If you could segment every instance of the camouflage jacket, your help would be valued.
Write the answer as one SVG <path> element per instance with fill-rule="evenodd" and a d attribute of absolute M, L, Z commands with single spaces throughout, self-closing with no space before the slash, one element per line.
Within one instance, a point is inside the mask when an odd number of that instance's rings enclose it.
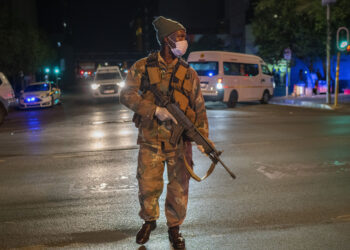
<path fill-rule="evenodd" d="M 149 91 L 142 93 L 140 91 L 141 80 L 145 75 L 147 58 L 142 58 L 135 63 L 130 69 L 127 76 L 125 85 L 120 94 L 120 102 L 141 116 L 141 122 L 139 128 L 138 144 L 142 143 L 155 144 L 159 144 L 159 142 L 168 142 L 172 133 L 163 123 L 159 122 L 155 116 L 156 105 L 153 94 Z M 192 84 L 192 91 L 186 92 L 185 94 L 189 100 L 190 106 L 196 113 L 195 125 L 204 136 L 208 137 L 208 123 L 204 101 L 201 91 L 199 79 L 197 73 L 193 68 L 189 67 L 187 71 L 186 78 L 189 79 Z M 158 63 L 161 74 L 161 83 L 156 85 L 165 95 L 169 88 L 169 82 L 175 66 L 179 62 L 177 58 L 168 66 L 158 51 Z M 151 126 L 144 126 L 146 120 L 152 120 Z"/>

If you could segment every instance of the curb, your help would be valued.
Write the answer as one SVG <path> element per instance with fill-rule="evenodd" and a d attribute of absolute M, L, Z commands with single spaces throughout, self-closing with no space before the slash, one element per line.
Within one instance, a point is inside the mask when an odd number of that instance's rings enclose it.
<path fill-rule="evenodd" d="M 312 102 L 308 101 L 302 101 L 290 100 L 286 100 L 276 101 L 270 100 L 269 102 L 270 104 L 286 106 L 291 106 L 305 108 L 323 109 L 328 110 L 334 110 L 336 109 L 332 105 L 317 103 Z"/>

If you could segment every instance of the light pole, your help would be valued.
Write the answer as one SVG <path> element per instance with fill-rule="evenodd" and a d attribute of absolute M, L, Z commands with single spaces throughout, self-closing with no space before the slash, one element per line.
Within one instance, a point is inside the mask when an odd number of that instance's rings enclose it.
<path fill-rule="evenodd" d="M 327 88 L 326 103 L 329 104 L 331 103 L 331 96 L 330 89 L 331 91 L 330 74 L 330 43 L 331 39 L 330 28 L 330 4 L 336 2 L 336 0 L 322 0 L 322 4 L 323 6 L 326 5 L 327 7 L 327 12 L 326 16 L 327 20 L 327 33 L 326 52 L 327 56 L 326 57 L 327 63 L 326 74 Z"/>

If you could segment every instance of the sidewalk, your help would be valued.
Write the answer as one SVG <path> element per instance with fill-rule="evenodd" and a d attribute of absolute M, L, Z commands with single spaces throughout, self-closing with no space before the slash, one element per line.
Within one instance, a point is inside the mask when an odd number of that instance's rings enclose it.
<path fill-rule="evenodd" d="M 278 105 L 293 106 L 307 108 L 325 109 L 330 110 L 350 111 L 350 95 L 340 94 L 339 93 L 338 99 L 338 103 L 337 107 L 334 107 L 334 95 L 331 96 L 331 103 L 333 104 L 326 104 L 326 95 L 319 95 L 306 97 L 304 96 L 295 97 L 291 96 L 285 97 L 273 97 L 268 103 Z"/>

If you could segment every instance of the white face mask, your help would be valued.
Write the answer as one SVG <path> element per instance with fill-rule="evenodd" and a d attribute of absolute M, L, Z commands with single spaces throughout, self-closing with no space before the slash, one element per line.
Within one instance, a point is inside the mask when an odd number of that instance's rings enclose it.
<path fill-rule="evenodd" d="M 185 54 L 187 50 L 188 46 L 188 44 L 187 40 L 186 40 L 175 42 L 171 39 L 169 38 L 170 40 L 174 42 L 176 46 L 175 48 L 171 48 L 172 53 L 177 57 L 179 57 Z"/>

